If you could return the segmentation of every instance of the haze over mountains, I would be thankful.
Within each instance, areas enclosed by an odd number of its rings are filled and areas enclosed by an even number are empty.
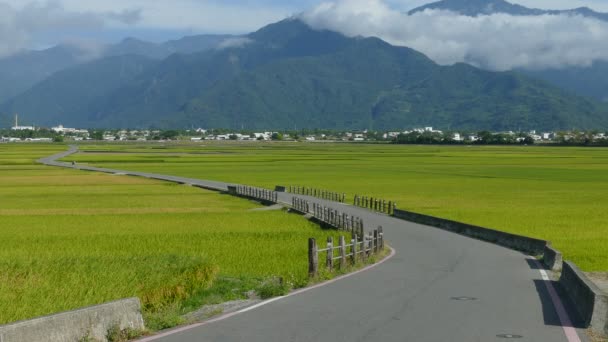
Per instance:
[[[2,125],[8,124],[11,113],[18,113],[32,124],[49,126],[59,124],[82,127],[213,127],[257,129],[279,128],[394,129],[425,125],[455,129],[521,130],[534,129],[608,128],[608,107],[600,101],[608,92],[608,63],[597,61],[593,66],[507,72],[485,71],[463,63],[441,66],[416,50],[391,45],[377,38],[349,37],[337,32],[311,27],[301,20],[294,18],[270,25],[246,36],[195,36],[160,44],[149,43],[130,38],[98,50],[97,54],[70,46],[60,46],[40,52],[31,52],[0,60],[0,94]],[[411,13],[432,9],[450,10],[471,16],[486,15],[498,11],[513,15],[555,15],[554,11],[535,10],[497,0],[447,0],[414,9]],[[604,20],[606,15],[585,9],[564,12]]]

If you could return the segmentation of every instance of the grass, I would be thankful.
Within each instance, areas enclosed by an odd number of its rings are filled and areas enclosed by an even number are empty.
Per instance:
[[[73,156],[68,159],[107,167],[145,171],[254,185],[272,188],[276,185],[302,185],[346,193],[351,200],[355,193],[397,201],[399,208],[548,240],[585,271],[608,271],[608,148],[536,147],[513,147],[413,146],[306,143],[266,143],[228,144],[206,143],[197,145],[148,144],[144,145],[86,145],[81,148],[88,152]]]
[[[134,177],[118,176],[48,167],[33,163],[37,158],[65,150],[66,146],[46,145],[14,145],[0,144],[0,242],[0,324],[133,296],[142,299],[147,326],[155,330],[181,323],[180,315],[201,306],[244,297],[246,292],[264,286],[270,278],[281,277],[294,287],[307,284],[307,241],[310,236],[322,240],[337,233],[323,230],[299,216],[277,211],[250,211],[260,206],[249,201],[191,187]]]

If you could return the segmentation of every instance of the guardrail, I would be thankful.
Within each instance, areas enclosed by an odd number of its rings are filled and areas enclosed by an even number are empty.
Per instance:
[[[384,239],[382,227],[380,226],[368,235],[360,236],[353,234],[349,244],[346,244],[346,240],[344,236],[340,236],[338,240],[338,245],[334,247],[334,242],[332,237],[327,238],[326,248],[318,248],[315,238],[310,238],[308,243],[309,273],[309,277],[316,277],[319,273],[319,258],[320,254],[325,253],[325,265],[328,270],[332,271],[336,265],[341,271],[349,265],[356,265],[358,261],[366,262],[368,258],[375,254],[377,254],[384,249]]]
[[[393,215],[394,211],[397,207],[395,202],[366,196],[354,195],[353,205],[360,207],[366,208],[374,211],[379,212],[385,213],[389,215]]]
[[[308,187],[296,186],[289,186],[288,188],[284,188],[288,192],[294,194],[310,196],[322,199],[343,203],[345,203],[346,197],[344,193],[341,194],[336,192],[332,192],[327,190],[317,189]]]

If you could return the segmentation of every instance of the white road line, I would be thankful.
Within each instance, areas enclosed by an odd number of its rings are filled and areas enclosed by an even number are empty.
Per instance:
[[[540,262],[534,258],[530,257],[529,259],[533,261],[539,269],[542,278],[547,289],[549,293],[555,309],[557,313],[562,327],[567,338],[569,342],[581,342],[580,338],[577,333],[567,312],[552,283],[547,272],[543,268]]]
[[[208,320],[203,322],[190,325],[175,329],[156,335],[140,339],[135,341],[142,342],[146,342],[155,341],[161,338],[197,328],[206,325],[219,321],[221,321],[237,315],[243,313],[253,310],[271,303],[277,301],[303,293],[337,282],[341,280],[369,270],[382,264],[393,257],[397,253],[394,249],[389,247],[392,252],[385,258],[378,262],[351,273],[346,274],[328,281],[321,283],[292,292],[287,295],[270,299],[249,307]]]

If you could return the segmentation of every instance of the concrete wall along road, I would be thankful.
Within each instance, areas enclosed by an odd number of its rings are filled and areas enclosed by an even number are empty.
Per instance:
[[[0,341],[5,342],[74,342],[82,340],[85,336],[100,341],[107,341],[106,337],[108,330],[118,325],[121,329],[130,328],[138,330],[144,330],[144,323],[141,313],[141,306],[138,298],[130,298],[100,305],[14,323],[8,325],[0,326]]]
[[[574,304],[580,316],[585,321],[585,326],[589,326],[594,333],[601,335],[608,336],[608,295],[600,289],[581,271],[572,263],[567,261],[563,263],[563,267],[559,283],[563,287]]]
[[[438,228],[497,244],[509,248],[522,251],[535,256],[543,255],[543,261],[548,268],[555,271],[563,270],[559,282],[574,305],[579,316],[583,319],[586,327],[590,327],[593,332],[601,336],[608,336],[608,295],[600,289],[581,271],[571,262],[564,262],[561,253],[552,247],[550,242],[512,234],[444,219],[396,209],[393,216],[404,220]]]
[[[510,248],[522,251],[536,256],[543,255],[547,245],[547,241],[507,233],[491,229],[471,225],[467,224],[402,210],[396,209],[394,212],[394,216],[408,221],[439,228],[456,233],[486,241]]]

